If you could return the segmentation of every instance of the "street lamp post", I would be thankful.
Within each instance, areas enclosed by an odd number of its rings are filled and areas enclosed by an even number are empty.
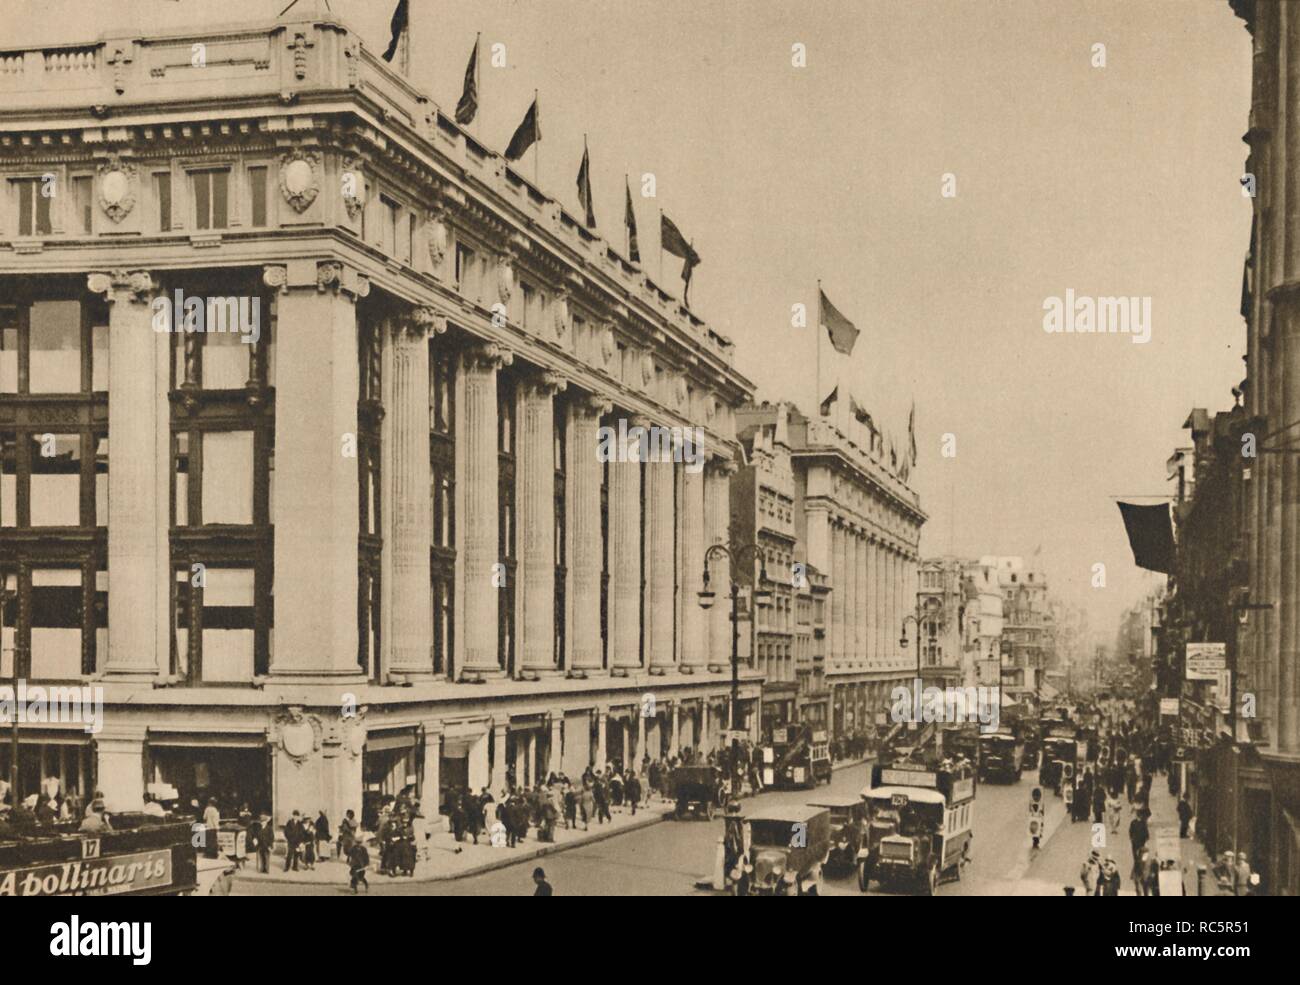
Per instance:
[[[15,637],[15,645],[10,649],[11,661],[11,673],[10,678],[12,705],[10,713],[10,791],[11,807],[16,811],[19,803],[18,794],[19,760],[19,732],[17,703],[18,699],[21,648]],[[9,600],[16,597],[17,592],[10,594],[4,588],[5,581],[0,576],[0,634],[3,630],[3,614]],[[4,651],[0,651],[1,658]]]
[[[910,620],[916,628],[918,638],[916,675],[918,680],[923,680],[922,673],[922,648],[920,642],[920,627],[923,616],[930,616],[930,638],[935,639],[935,632],[933,618],[942,608],[941,604],[936,598],[930,597],[925,602],[923,606],[918,602],[915,613],[906,614],[901,622],[899,645],[904,651],[909,645],[906,629]]]
[[[706,611],[712,608],[717,595],[710,588],[709,564],[715,555],[726,556],[733,566],[741,564],[748,553],[751,565],[755,557],[760,560],[761,568],[753,593],[753,602],[756,607],[767,607],[771,602],[771,592],[763,586],[767,579],[764,553],[756,544],[746,544],[733,551],[724,544],[720,543],[707,548],[704,560],[703,586],[698,595],[699,605]],[[738,718],[739,667],[738,648],[739,636],[738,615],[739,587],[733,572],[729,580],[731,608],[730,619],[732,627],[731,674],[731,692],[729,718],[729,730],[734,732]]]

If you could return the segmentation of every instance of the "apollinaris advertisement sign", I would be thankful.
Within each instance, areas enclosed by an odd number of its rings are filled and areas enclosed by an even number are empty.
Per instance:
[[[75,895],[111,895],[140,892],[167,887],[172,882],[171,851],[167,849],[132,854],[72,860],[0,872],[0,898]]]

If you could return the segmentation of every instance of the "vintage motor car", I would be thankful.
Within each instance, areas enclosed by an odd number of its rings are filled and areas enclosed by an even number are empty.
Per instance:
[[[759,747],[758,752],[761,762],[761,778],[764,786],[773,789],[813,789],[819,781],[830,783],[832,768],[828,733],[805,723],[787,723],[772,729],[769,742]]]
[[[984,780],[995,778],[1012,783],[1019,782],[1024,762],[1024,743],[1017,735],[1007,729],[980,736],[981,756],[979,771],[980,778]]]
[[[1050,734],[1042,740],[1042,757],[1039,776],[1040,785],[1058,791],[1064,765],[1068,764],[1072,774],[1077,754],[1076,741],[1071,729],[1071,735]]]
[[[913,887],[932,896],[946,875],[961,879],[962,870],[969,861],[976,785],[972,766],[964,761],[945,760],[924,769],[911,762],[873,766],[871,785],[861,792],[869,812],[868,846],[859,853],[859,888],[865,893],[873,879],[884,885]]]
[[[717,767],[710,765],[676,767],[670,775],[671,788],[675,794],[676,804],[675,817],[680,820],[692,815],[712,820],[716,811],[722,804],[723,773]]]
[[[729,881],[734,895],[774,895],[795,896],[820,895],[823,867],[830,852],[830,811],[816,806],[788,806],[760,810],[745,817],[748,849],[739,865],[741,871],[733,872]]]
[[[831,874],[853,873],[857,868],[859,854],[866,842],[867,810],[865,802],[858,796],[827,793],[809,802],[809,806],[827,809],[830,813],[830,851],[825,867]]]

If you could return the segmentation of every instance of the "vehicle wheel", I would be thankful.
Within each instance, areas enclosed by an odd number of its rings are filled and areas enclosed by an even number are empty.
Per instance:
[[[926,878],[925,889],[926,895],[933,896],[936,894],[939,883],[939,867],[937,863],[931,865]]]
[[[713,821],[715,812],[714,804],[711,802],[706,805],[706,816],[709,821]]]
[[[858,865],[858,884],[860,891],[864,893],[868,891],[870,886],[871,876],[866,862],[864,861]]]

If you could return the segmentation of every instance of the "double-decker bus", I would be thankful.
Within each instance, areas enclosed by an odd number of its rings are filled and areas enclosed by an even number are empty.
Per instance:
[[[944,878],[961,878],[962,870],[969,863],[976,784],[973,766],[965,760],[944,760],[937,763],[898,762],[873,766],[870,786],[861,792],[868,806],[868,842],[859,856],[859,888],[865,892],[874,878],[883,884],[916,887],[926,895],[933,895]]]

